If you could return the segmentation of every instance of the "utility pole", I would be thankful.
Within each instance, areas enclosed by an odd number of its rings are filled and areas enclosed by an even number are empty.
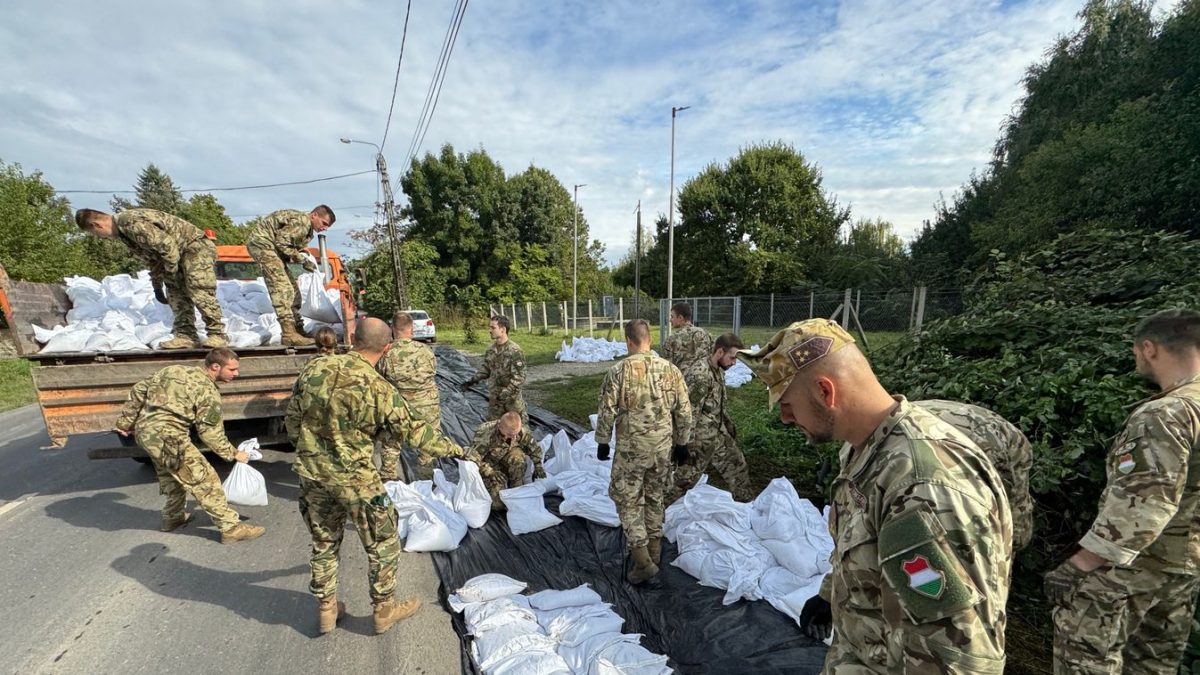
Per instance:
[[[389,178],[385,159],[381,152],[376,154],[377,167],[382,189],[383,203],[390,242],[391,255],[394,269],[393,277],[395,289],[396,309],[401,311],[409,308],[409,301],[407,293],[405,273],[400,256],[397,229],[395,221],[396,216],[393,193]]]
[[[668,307],[673,301],[673,251],[674,191],[675,145],[675,128],[676,117],[678,112],[688,109],[690,105],[681,107],[672,107],[671,136],[671,156],[670,183],[668,237],[668,264],[667,295]]]
[[[573,200],[574,214],[573,255],[573,288],[572,301],[573,329],[577,330],[578,311],[577,288],[578,258],[578,188],[587,186],[584,184],[576,184],[574,187],[574,196]]]
[[[642,256],[642,232],[641,209],[640,201],[639,199],[636,210],[636,228],[635,281],[634,318],[640,318],[640,259]]]

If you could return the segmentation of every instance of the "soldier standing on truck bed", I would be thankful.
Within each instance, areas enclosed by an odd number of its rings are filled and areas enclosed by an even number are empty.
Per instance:
[[[148,264],[155,297],[160,303],[169,304],[174,314],[174,338],[159,344],[162,349],[196,348],[199,339],[193,316],[198,309],[206,326],[207,337],[202,346],[212,348],[228,346],[216,291],[216,249],[215,238],[184,219],[153,209],[129,209],[113,215],[87,208],[76,211],[75,222],[81,230],[101,238],[117,238]]]
[[[239,361],[236,353],[226,348],[218,348],[209,352],[202,367],[175,365],[165,367],[152,376],[135,384],[115,426],[115,432],[126,437],[133,434],[139,446],[147,452],[155,468],[161,494],[167,497],[163,508],[161,531],[170,532],[186,524],[192,517],[185,509],[188,492],[193,495],[221,532],[222,544],[256,538],[264,533],[264,527],[240,523],[239,515],[229,507],[218,474],[190,439],[190,430],[193,426],[207,448],[227,461],[247,462],[248,457],[233,446],[225,435],[221,411],[221,399],[216,382],[228,383],[238,375]]]
[[[281,328],[281,340],[284,345],[295,346],[312,345],[313,341],[303,329],[303,322],[300,313],[300,295],[296,282],[288,272],[287,263],[301,263],[306,272],[313,272],[318,268],[305,251],[314,234],[327,230],[336,220],[334,212],[327,205],[319,205],[307,213],[293,209],[278,210],[264,217],[250,229],[247,239],[247,249],[253,259],[261,266],[264,280]]]

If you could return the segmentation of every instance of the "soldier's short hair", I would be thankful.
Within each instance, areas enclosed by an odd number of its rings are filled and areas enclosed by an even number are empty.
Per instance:
[[[509,411],[500,416],[498,423],[498,427],[503,431],[508,431],[519,430],[521,426],[521,418],[519,414],[513,411]]]
[[[624,334],[627,340],[636,344],[643,344],[649,342],[650,338],[650,328],[648,322],[643,319],[634,319],[625,324],[624,330]]]
[[[78,227],[82,230],[89,230],[95,219],[107,215],[103,212],[98,210],[87,208],[80,208],[75,213],[75,221]]]
[[[337,335],[335,330],[328,326],[323,326],[312,335],[319,354],[334,354],[337,350]]]
[[[495,315],[491,317],[490,322],[493,322],[504,329],[507,334],[510,329],[510,323],[509,319],[505,316],[501,315]]]
[[[394,315],[392,324],[393,330],[405,330],[410,329],[413,325],[413,319],[407,312],[401,311],[397,311]]]
[[[1139,342],[1146,340],[1150,341],[1174,351],[1184,348],[1200,349],[1200,312],[1183,308],[1175,308],[1161,311],[1143,319],[1134,329],[1134,339]]]
[[[680,317],[688,321],[692,321],[692,310],[690,304],[686,302],[679,302],[672,305],[671,310],[673,312]]]
[[[332,209],[328,205],[321,204],[314,208],[313,212],[320,216],[328,218],[329,222],[331,225],[336,221],[336,217]]]
[[[744,344],[736,334],[731,333],[727,333],[720,336],[715,340],[714,347],[714,352],[719,350],[723,351],[731,349],[744,349]]]
[[[360,352],[381,353],[391,342],[393,338],[391,329],[380,319],[368,317],[359,320],[356,325],[353,341],[355,350]]]
[[[209,368],[213,365],[227,366],[232,361],[240,359],[237,354],[232,348],[220,347],[209,351],[205,358],[205,367]]]

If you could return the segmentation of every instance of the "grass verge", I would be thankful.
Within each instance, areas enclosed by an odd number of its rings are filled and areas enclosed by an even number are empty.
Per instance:
[[[561,349],[562,342],[570,343],[572,336],[565,336],[561,330],[551,330],[550,334],[530,333],[521,329],[510,332],[510,338],[519,345],[525,353],[527,365],[542,365],[556,362],[555,354]],[[486,326],[477,331],[479,341],[473,344],[466,343],[463,331],[460,327],[451,328],[438,326],[438,344],[450,346],[472,354],[482,355],[490,343]],[[593,337],[622,341],[623,337],[620,329],[614,329],[611,333],[607,329],[594,331]],[[658,328],[652,328],[652,336],[653,344],[657,345],[658,335]],[[588,331],[580,331],[571,334],[583,337],[588,337]]]
[[[0,412],[14,409],[35,402],[36,398],[31,377],[32,363],[23,359],[10,359],[0,361]]]

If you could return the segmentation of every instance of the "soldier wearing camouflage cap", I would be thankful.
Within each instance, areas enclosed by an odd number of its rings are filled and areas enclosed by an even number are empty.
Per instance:
[[[441,428],[440,402],[436,380],[437,360],[432,349],[413,339],[413,322],[411,316],[403,311],[394,314],[392,326],[394,340],[390,349],[377,364],[377,371],[397,389],[408,405],[414,417],[437,429]],[[381,455],[380,472],[384,481],[399,480],[399,459],[401,450],[399,441],[386,433],[381,439]],[[432,478],[432,456],[419,451],[418,459],[422,468],[420,478]]]
[[[482,364],[476,374],[460,385],[463,391],[484,380],[489,381],[487,421],[497,420],[503,413],[511,411],[518,413],[524,422],[528,421],[526,404],[523,399],[522,390],[526,376],[525,358],[521,347],[509,338],[510,323],[506,316],[496,315],[489,320],[489,332],[493,342],[485,352]]]
[[[545,478],[541,447],[533,438],[529,430],[523,426],[520,416],[514,412],[506,412],[497,421],[485,422],[477,430],[465,458],[477,463],[484,483],[492,499],[492,510],[497,511],[505,510],[505,506],[500,497],[500,491],[525,484],[527,464],[533,462],[533,479]]]
[[[1014,550],[1020,550],[1027,546],[1032,536],[1033,516],[1033,503],[1029,486],[1029,476],[1033,460],[1032,445],[1021,430],[996,413],[980,406],[945,400],[924,400],[913,403],[931,412],[960,431],[974,442],[992,461],[1004,484],[1012,515]]]
[[[633,584],[642,583],[657,574],[665,509],[665,494],[669,487],[671,462],[677,465],[687,460],[693,420],[686,384],[678,368],[650,351],[650,327],[645,320],[637,319],[627,323],[624,330],[629,356],[610,368],[601,384],[595,436],[598,442],[597,459],[607,461],[610,455],[609,441],[616,428],[616,455],[612,465],[609,495],[615,503],[634,565],[626,578]]]
[[[191,440],[190,430],[194,427],[205,447],[227,461],[247,462],[248,456],[234,447],[225,435],[221,411],[221,398],[216,384],[230,382],[240,373],[237,354],[226,348],[217,348],[208,353],[201,367],[178,365],[168,366],[134,385],[115,425],[115,431],[124,437],[133,434],[139,446],[145,450],[154,465],[160,491],[167,498],[162,513],[161,531],[170,532],[186,524],[192,517],[185,510],[188,492],[193,495],[221,532],[222,544],[255,538],[263,534],[265,528],[240,523],[239,515],[229,507],[221,482],[215,470]]]
[[[1177,309],[1160,312],[1143,320],[1134,330],[1133,351],[1137,371],[1162,391],[1135,408],[1109,449],[1106,465],[1108,479],[1094,524],[1079,542],[1081,549],[1045,577],[1055,627],[1054,666],[1055,673],[1177,673],[1189,633],[1200,581],[1200,415],[1200,312]]]
[[[692,308],[687,302],[677,302],[670,308],[669,321],[673,331],[664,343],[663,356],[685,374],[693,363],[704,362],[712,354],[714,341],[707,331],[692,324]]]
[[[811,443],[843,440],[839,475],[832,488],[829,528],[836,545],[821,594],[809,600],[800,615],[802,630],[812,637],[824,637],[832,623],[833,640],[825,665],[827,672],[1003,672],[1004,662],[1004,627],[1012,550],[1010,513],[1002,482],[986,455],[965,436],[930,413],[884,390],[851,336],[833,321],[817,319],[795,323],[776,334],[763,349],[743,355],[769,387],[771,405],[781,403],[781,420],[799,427]]]
[[[155,297],[160,303],[169,305],[174,313],[173,338],[158,345],[163,349],[197,348],[199,339],[195,323],[195,311],[199,311],[206,327],[204,347],[215,348],[228,346],[220,305],[216,296],[217,285],[215,272],[216,252],[215,238],[184,219],[157,210],[138,208],[123,211],[114,216],[92,209],[79,209],[75,215],[76,224],[82,230],[99,238],[117,238],[148,265]]]
[[[319,205],[307,213],[293,209],[282,209],[267,215],[252,226],[247,236],[247,249],[251,256],[261,267],[264,281],[281,327],[281,338],[284,345],[301,346],[314,344],[303,330],[303,322],[300,312],[300,295],[296,281],[288,271],[287,263],[301,264],[306,272],[314,272],[317,267],[306,250],[315,232],[325,232],[337,219],[330,206]]]
[[[319,599],[318,616],[321,633],[332,631],[345,606],[336,600],[338,560],[346,519],[351,520],[366,552],[376,634],[384,632],[400,620],[416,613],[420,603],[415,598],[397,603],[394,597],[399,549],[397,515],[373,463],[375,436],[386,429],[409,445],[439,456],[462,456],[463,451],[436,428],[414,417],[399,392],[376,372],[375,366],[391,346],[391,329],[379,319],[362,319],[355,328],[353,352],[310,359],[297,378],[285,417],[286,432],[296,449],[294,469],[300,478],[299,508],[312,537],[310,591]]]

